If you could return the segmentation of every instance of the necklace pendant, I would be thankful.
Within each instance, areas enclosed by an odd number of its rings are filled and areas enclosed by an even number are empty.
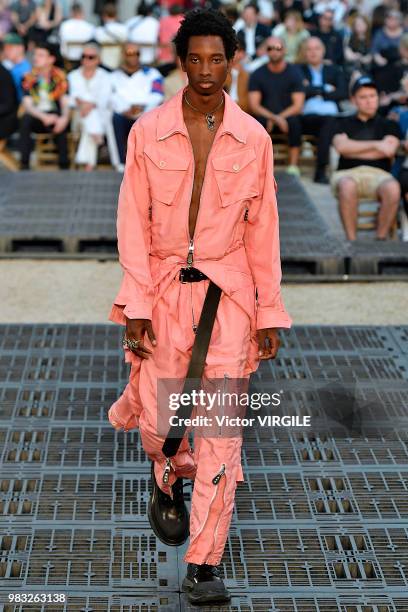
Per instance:
[[[205,116],[206,118],[208,130],[213,131],[215,128],[215,118],[214,114],[206,114]]]

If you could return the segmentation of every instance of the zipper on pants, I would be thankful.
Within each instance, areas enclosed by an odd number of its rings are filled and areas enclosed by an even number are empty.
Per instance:
[[[192,541],[190,538],[190,545],[202,534],[207,524],[213,504],[218,492],[219,488],[219,484],[222,478],[226,478],[226,465],[222,463],[220,469],[214,476],[211,481],[215,486],[214,492],[211,499],[206,516],[200,529]],[[216,542],[216,538],[218,531],[219,524],[221,517],[223,511],[225,507],[225,492],[227,484],[225,481],[224,488],[222,498],[222,507],[218,514],[215,524],[212,531],[213,535],[213,543],[212,548],[208,555],[209,556],[213,553]]]
[[[164,484],[168,484],[170,474],[172,467],[171,460],[168,458],[167,457],[164,470],[162,480]]]

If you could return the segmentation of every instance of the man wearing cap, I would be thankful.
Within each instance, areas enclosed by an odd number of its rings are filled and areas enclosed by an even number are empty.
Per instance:
[[[11,72],[17,93],[18,102],[20,102],[23,96],[22,83],[24,76],[31,71],[31,65],[25,55],[25,47],[22,37],[15,33],[9,33],[4,38],[3,42],[4,46],[3,55],[3,65]]]
[[[340,156],[337,171],[332,174],[331,184],[333,191],[338,197],[340,214],[347,238],[352,241],[356,239],[358,211],[359,198],[368,198],[379,201],[380,205],[377,220],[376,237],[380,240],[386,239],[398,210],[400,198],[400,188],[398,182],[390,173],[392,162],[398,148],[401,136],[398,124],[378,115],[379,97],[374,81],[364,75],[355,81],[351,89],[351,100],[358,110],[355,115],[338,119],[335,126],[333,144]]]

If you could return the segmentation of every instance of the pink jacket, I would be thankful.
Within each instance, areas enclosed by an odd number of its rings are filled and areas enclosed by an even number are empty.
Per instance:
[[[182,111],[182,90],[172,98],[144,115],[134,124],[129,135],[126,166],[119,196],[117,223],[119,259],[124,272],[122,282],[109,315],[111,321],[125,325],[126,317],[151,319],[153,306],[180,268],[186,266],[187,258],[219,286],[247,312],[251,319],[253,329],[272,327],[291,328],[292,321],[285,309],[280,292],[281,272],[276,184],[273,173],[273,152],[270,136],[256,120],[243,112],[226,93],[223,121],[217,132],[209,154],[194,237],[190,242],[188,222],[194,175],[194,160],[192,148]]]

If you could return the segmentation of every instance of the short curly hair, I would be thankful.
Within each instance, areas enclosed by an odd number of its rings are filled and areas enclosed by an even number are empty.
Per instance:
[[[196,8],[187,12],[173,41],[175,45],[177,54],[184,62],[188,53],[189,38],[193,36],[219,36],[223,41],[227,61],[232,59],[238,46],[238,42],[236,34],[231,24],[224,14],[218,10],[210,8],[206,9]]]

